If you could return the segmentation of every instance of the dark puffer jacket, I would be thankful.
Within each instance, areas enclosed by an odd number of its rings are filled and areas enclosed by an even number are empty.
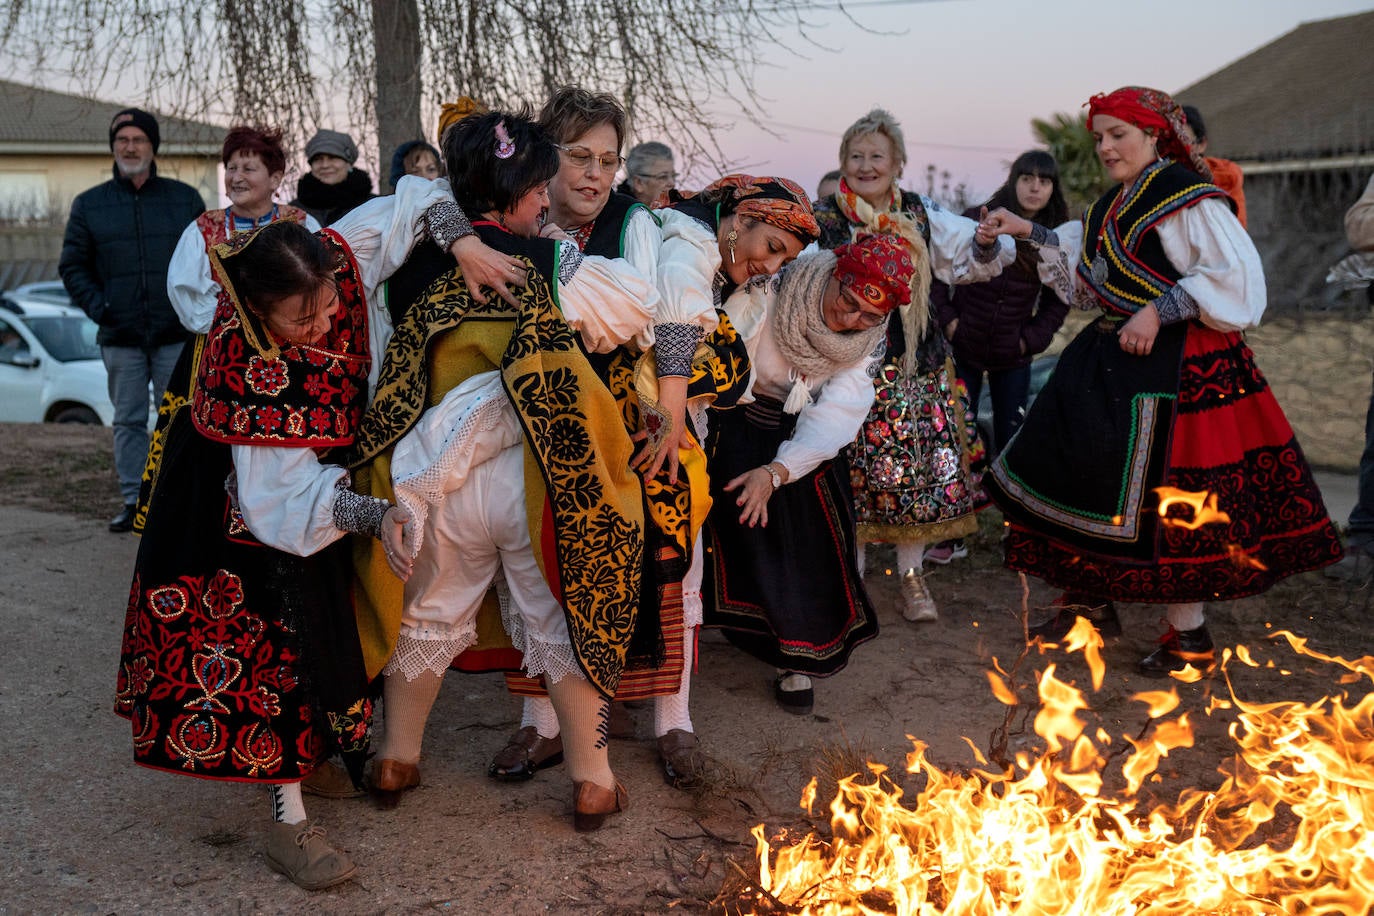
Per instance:
[[[150,176],[139,189],[114,168],[115,178],[79,194],[71,205],[58,270],[71,300],[100,326],[96,341],[105,346],[152,347],[180,342],[188,338],[167,296],[167,275],[170,259],[184,229],[206,209],[200,194],[188,184],[157,176],[155,162]]]
[[[297,186],[297,195],[290,205],[302,208],[317,220],[322,227],[327,227],[341,218],[353,209],[376,196],[373,192],[371,175],[364,170],[353,168],[342,182],[334,185],[327,185],[308,172],[301,176]]]
[[[1032,265],[1036,259],[1026,243],[1018,242],[1018,258],[997,277],[984,282],[952,287],[938,281],[932,283],[931,304],[942,333],[956,317],[959,321],[951,342],[955,358],[960,367],[976,371],[1008,369],[1028,364],[1035,355],[1046,349],[1067,315],[1068,307],[1048,288],[1042,285]],[[978,208],[971,208],[963,214],[975,220],[980,217]]]

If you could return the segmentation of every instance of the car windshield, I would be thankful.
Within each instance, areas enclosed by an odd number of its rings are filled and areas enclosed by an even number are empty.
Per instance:
[[[28,316],[22,319],[53,358],[63,362],[101,358],[101,352],[96,340],[98,326],[84,315],[63,315],[59,316]]]

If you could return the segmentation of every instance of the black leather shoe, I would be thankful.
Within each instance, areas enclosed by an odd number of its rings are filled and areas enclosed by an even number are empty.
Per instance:
[[[493,779],[506,782],[517,782],[532,779],[537,771],[560,764],[564,761],[561,734],[551,738],[545,738],[539,735],[535,726],[525,726],[517,731],[504,748],[495,755],[488,768],[488,776]]]
[[[1138,663],[1138,669],[1142,674],[1152,677],[1164,677],[1174,671],[1179,671],[1190,665],[1204,672],[1215,666],[1215,651],[1213,642],[1205,625],[1192,630],[1180,631],[1171,627],[1159,640],[1160,644],[1157,649]]]
[[[108,531],[115,533],[125,533],[133,530],[137,506],[133,502],[125,505],[120,513],[109,522]]]
[[[1104,639],[1119,637],[1123,631],[1113,601],[1071,593],[1066,593],[1054,603],[1062,608],[1055,616],[1042,623],[1028,628],[1027,635],[1029,641],[1039,638],[1046,643],[1058,643],[1063,641],[1079,616],[1087,617]]]

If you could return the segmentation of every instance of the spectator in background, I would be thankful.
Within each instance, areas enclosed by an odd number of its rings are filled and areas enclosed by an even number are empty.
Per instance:
[[[992,400],[994,453],[1001,450],[1020,426],[1028,398],[1031,360],[1048,346],[1067,314],[1068,306],[1039,282],[1039,253],[1027,242],[1017,241],[1017,260],[997,277],[957,289],[937,280],[932,284],[931,300],[938,324],[953,347],[957,375],[967,388],[969,403],[976,417],[985,372]],[[1068,221],[1068,210],[1060,186],[1057,162],[1049,152],[1034,150],[1021,154],[1014,162],[1007,180],[986,203],[988,211],[1004,207],[1029,220],[1052,227]],[[981,209],[971,206],[963,215],[977,220]]]
[[[372,178],[367,172],[354,166],[358,156],[357,146],[349,134],[328,130],[319,130],[306,145],[306,155],[310,170],[298,183],[296,199],[290,203],[304,210],[318,221],[321,226],[327,227],[353,209],[374,196]]]
[[[831,197],[839,190],[839,182],[842,175],[841,171],[837,169],[827,172],[820,181],[817,187],[817,201],[821,201]]]
[[[1185,105],[1182,108],[1186,121],[1186,128],[1183,139],[1202,156],[1212,173],[1214,184],[1226,193],[1235,202],[1237,218],[1243,227],[1247,227],[1247,213],[1243,188],[1243,172],[1234,161],[1206,156],[1208,137],[1205,123],[1199,110],[1195,106]]]
[[[634,146],[625,159],[626,179],[618,188],[619,192],[628,194],[651,208],[664,206],[667,201],[667,192],[675,186],[677,177],[672,150],[665,144],[655,141],[648,141]]]
[[[388,181],[391,188],[395,188],[401,177],[408,175],[413,175],[430,180],[445,176],[445,171],[441,155],[434,147],[422,140],[417,139],[401,144],[393,154]]]
[[[167,267],[183,228],[206,210],[200,194],[188,184],[157,176],[155,157],[160,144],[160,128],[153,115],[134,107],[116,113],[109,127],[109,143],[114,156],[114,178],[78,195],[72,204],[59,263],[60,276],[72,301],[100,326],[97,339],[107,371],[109,396],[114,405],[114,461],[124,508],[108,523],[111,532],[131,532],[148,448],[149,385],[157,396],[165,389],[187,336],[169,302],[166,289]]]
[[[1372,395],[1366,418],[1366,440],[1359,464],[1357,501],[1348,518],[1345,557],[1325,571],[1329,577],[1351,582],[1365,583],[1374,577],[1374,395]],[[1345,229],[1350,246],[1358,253],[1374,253],[1374,177],[1371,177],[1365,191],[1345,215]],[[1367,293],[1374,303],[1374,285],[1366,285]]]

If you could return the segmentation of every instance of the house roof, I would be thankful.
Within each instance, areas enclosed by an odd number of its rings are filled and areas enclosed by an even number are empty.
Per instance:
[[[0,80],[0,152],[19,153],[109,153],[108,128],[114,114],[138,102],[111,103],[8,81]],[[158,119],[161,136],[160,154],[219,155],[226,128],[211,124],[152,112]]]
[[[1374,53],[1374,11],[1354,15],[1305,23],[1213,74],[1175,93],[1178,102],[1197,106],[1205,119],[1209,141],[1209,154],[1245,161],[1330,157],[1374,151]]]

